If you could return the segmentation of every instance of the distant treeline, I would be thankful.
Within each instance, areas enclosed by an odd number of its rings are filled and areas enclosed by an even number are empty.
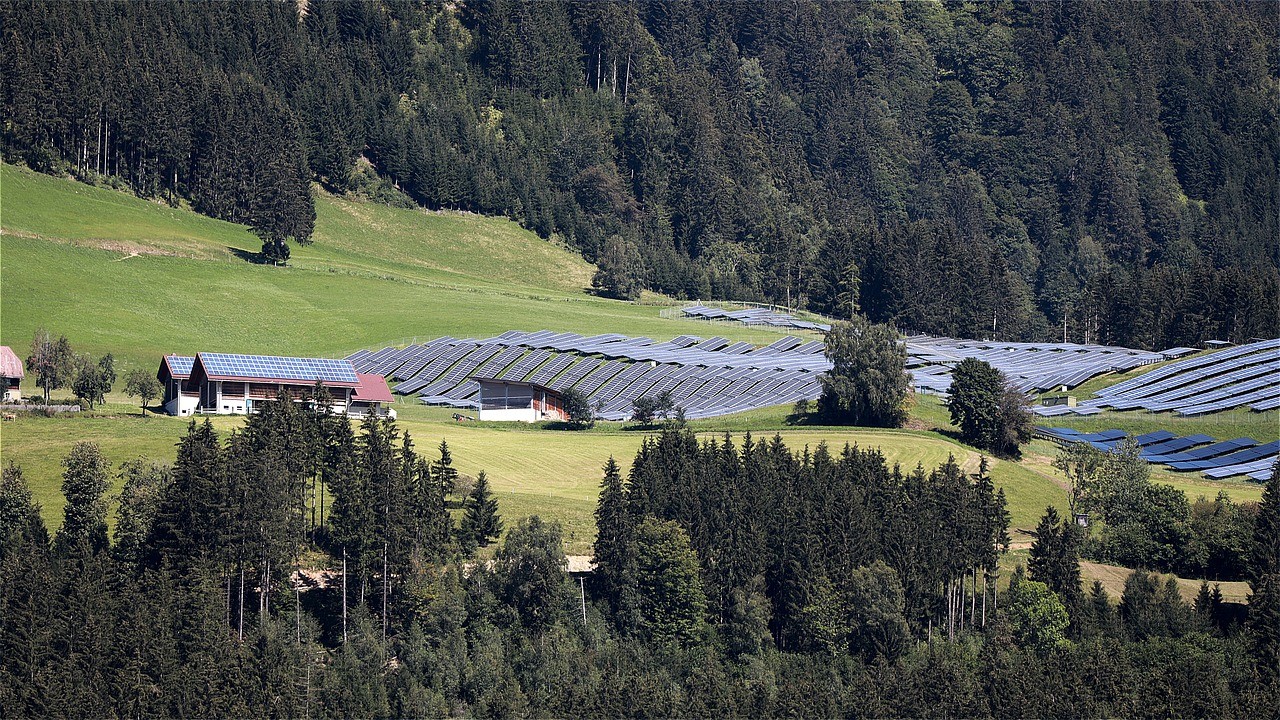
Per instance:
[[[962,336],[1056,337],[1154,347],[1277,334],[1280,127],[1275,110],[1280,20],[1268,3],[1065,3],[638,2],[390,2],[310,3],[301,18],[295,2],[171,3],[17,2],[0,6],[5,155],[40,169],[114,178],[141,195],[188,199],[200,212],[252,225],[269,243],[308,239],[315,219],[307,182],[423,205],[511,216],[545,237],[556,233],[608,268],[618,288],[642,285],[682,297],[769,300],[846,317],[855,309],[903,328]]]

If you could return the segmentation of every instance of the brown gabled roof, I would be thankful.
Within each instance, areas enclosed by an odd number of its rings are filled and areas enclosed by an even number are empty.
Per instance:
[[[0,377],[13,378],[21,378],[25,377],[23,362],[12,350],[9,346],[0,346]]]

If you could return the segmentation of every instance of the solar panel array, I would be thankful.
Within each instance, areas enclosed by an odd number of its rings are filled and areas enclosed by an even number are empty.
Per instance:
[[[1139,447],[1142,458],[1150,463],[1164,465],[1176,471],[1201,471],[1207,478],[1219,479],[1244,475],[1254,480],[1263,481],[1269,479],[1280,454],[1280,440],[1260,443],[1252,438],[1239,438],[1218,442],[1206,435],[1179,437],[1169,431],[1158,431],[1133,438]],[[1098,449],[1109,452],[1119,446],[1126,436],[1122,430],[1107,430],[1094,433],[1083,433],[1069,428],[1051,427],[1037,427],[1037,433],[1062,443],[1086,443]]]
[[[214,377],[254,378],[314,382],[318,380],[329,383],[343,383],[358,384],[352,360],[346,359],[303,358],[213,353],[200,353],[199,358],[207,374]]]
[[[951,386],[950,369],[967,357],[987,362],[1005,374],[1017,388],[1028,393],[1075,387],[1093,377],[1110,372],[1124,371],[1163,360],[1163,354],[1112,346],[1065,343],[1031,343],[965,340],[924,335],[906,337],[907,365],[917,391],[929,393],[946,394]],[[1074,408],[1052,408],[1048,415],[1075,412]],[[1079,414],[1091,414],[1096,411],[1087,411]]]
[[[1233,347],[1202,356],[1179,361],[1098,391],[1096,398],[1080,403],[1080,407],[1088,409],[1145,410],[1154,412],[1171,411],[1180,416],[1194,416],[1244,406],[1260,412],[1280,407],[1280,339],[1271,339]]]
[[[423,403],[464,408],[477,408],[478,376],[530,382],[560,390],[574,388],[588,397],[602,419],[621,420],[630,417],[635,399],[668,392],[690,419],[709,417],[761,407],[817,398],[820,392],[819,374],[830,368],[821,343],[786,336],[764,348],[718,338],[709,340],[687,335],[665,342],[610,333],[588,337],[573,333],[511,331],[488,339],[443,338],[401,349],[362,350],[349,357],[360,372],[378,372],[399,381],[393,389],[400,394],[417,394]]]
[[[749,325],[765,325],[793,329],[802,329],[829,332],[831,325],[824,323],[816,323],[798,319],[789,314],[762,308],[752,308],[737,310],[729,310],[698,305],[682,308],[683,313],[688,317],[698,319],[735,321]]]
[[[830,369],[822,341],[786,336],[763,348],[718,337],[706,339],[685,335],[666,342],[611,333],[591,336],[547,331],[511,331],[486,339],[441,338],[402,349],[362,350],[349,357],[359,371],[380,373],[398,381],[395,392],[419,395],[425,403],[474,408],[478,386],[470,379],[478,376],[530,382],[560,390],[573,388],[585,394],[605,419],[625,419],[635,398],[669,391],[690,418],[707,417],[819,397],[821,373]],[[1204,413],[1248,403],[1257,411],[1280,406],[1280,340],[1272,340],[1182,361],[1100,391],[1100,398],[1077,405],[1035,408],[1041,416],[1098,414],[1103,408],[1169,410],[1184,414]],[[917,335],[905,338],[908,371],[915,391],[945,395],[950,388],[952,367],[967,357],[983,360],[1005,373],[1020,390],[1030,392],[1074,387],[1099,374],[1128,370],[1185,352],[1186,347],[1158,353],[1101,345],[980,341]]]

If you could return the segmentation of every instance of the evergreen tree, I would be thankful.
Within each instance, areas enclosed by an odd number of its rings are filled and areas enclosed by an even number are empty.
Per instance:
[[[1248,626],[1255,666],[1266,681],[1274,685],[1280,682],[1280,586],[1280,464],[1268,482],[1258,506],[1249,564],[1252,594],[1249,603]]]
[[[1042,582],[1052,591],[1059,595],[1069,612],[1080,607],[1083,601],[1079,565],[1079,548],[1081,537],[1077,525],[1069,518],[1059,519],[1056,508],[1048,506],[1033,534],[1034,540],[1031,547],[1027,566],[1031,580]]]
[[[596,567],[590,580],[594,595],[604,601],[618,625],[624,628],[631,626],[634,603],[632,596],[634,585],[634,521],[628,510],[626,493],[618,464],[611,456],[605,466],[595,517],[597,527],[593,561]]]
[[[5,463],[0,479],[0,562],[17,555],[24,547],[46,548],[49,543],[48,534],[42,519],[39,506],[34,503],[32,493],[20,467],[10,461]]]
[[[55,549],[64,556],[85,553],[99,553],[107,548],[107,508],[105,493],[109,486],[107,461],[96,443],[81,442],[74,445],[62,464],[64,468],[62,490],[67,502],[64,508],[64,520],[55,537]]]
[[[475,486],[468,496],[464,505],[464,513],[458,528],[459,541],[467,548],[486,547],[491,541],[496,540],[503,530],[503,524],[498,512],[498,502],[492,497],[486,474],[482,470],[476,480]]]
[[[442,488],[446,496],[452,494],[455,490],[458,474],[457,470],[453,466],[452,457],[446,441],[442,439],[439,447],[440,459],[433,464],[432,472],[435,480]]]
[[[636,578],[636,592],[639,615],[639,630],[643,636],[659,643],[695,644],[700,641],[706,606],[706,598],[699,573],[698,559],[685,532],[678,524],[649,517],[640,522],[635,528]]]

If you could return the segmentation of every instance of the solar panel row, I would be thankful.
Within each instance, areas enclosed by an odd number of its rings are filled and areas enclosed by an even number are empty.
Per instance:
[[[1252,438],[1239,438],[1217,442],[1207,435],[1178,437],[1166,431],[1159,431],[1134,438],[1140,447],[1141,457],[1149,463],[1167,465],[1170,469],[1182,471],[1202,471],[1208,477],[1216,479],[1248,474],[1253,479],[1263,479],[1256,476],[1275,464],[1280,453],[1280,440],[1261,444]],[[1104,451],[1114,451],[1126,435],[1121,430],[1108,430],[1096,433],[1081,433],[1069,428],[1037,427],[1038,434],[1066,443],[1087,443]]]

